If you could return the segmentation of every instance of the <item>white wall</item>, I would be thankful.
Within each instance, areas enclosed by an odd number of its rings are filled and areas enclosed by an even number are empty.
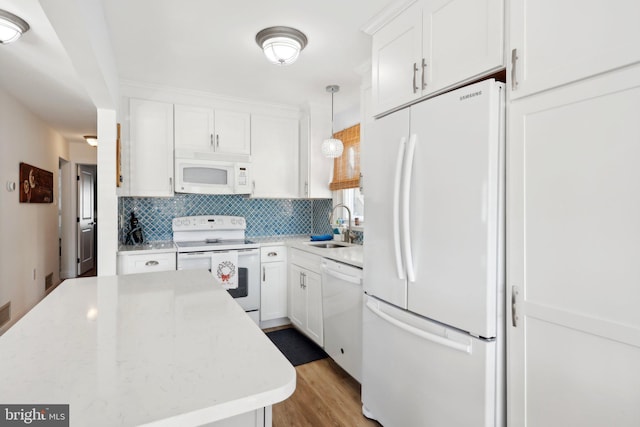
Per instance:
[[[45,276],[53,272],[53,282],[58,284],[59,278],[58,233],[58,212],[56,203],[36,204],[19,203],[19,162],[25,162],[54,173],[54,199],[58,199],[58,170],[59,158],[68,159],[68,145],[60,134],[56,133],[7,93],[0,89],[0,188],[0,236],[2,243],[0,247],[0,306],[11,300],[11,322],[0,330],[0,334],[4,331],[45,296]],[[5,185],[9,182],[16,182],[17,190],[10,193]]]

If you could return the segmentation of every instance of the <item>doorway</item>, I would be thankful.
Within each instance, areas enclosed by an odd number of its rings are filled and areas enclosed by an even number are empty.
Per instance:
[[[77,275],[82,277],[97,276],[97,271],[97,165],[82,165],[77,165]]]

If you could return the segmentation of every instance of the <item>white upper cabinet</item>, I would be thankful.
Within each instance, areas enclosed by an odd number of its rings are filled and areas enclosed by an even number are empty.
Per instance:
[[[421,96],[422,91],[417,86],[422,75],[418,68],[422,63],[422,3],[416,3],[374,34],[372,44],[372,70],[374,114],[378,114],[414,100]]]
[[[526,1],[522,0],[512,0],[511,5],[511,23],[510,46],[512,89],[511,98],[514,99],[589,77],[640,61],[640,26],[638,22],[640,15],[640,1],[574,0],[559,1],[547,0]]]
[[[198,152],[202,152],[215,151],[214,140],[214,113],[213,109],[203,107],[180,105],[174,105],[175,131],[175,146],[177,151],[183,149]]]
[[[237,112],[222,110],[215,110],[215,141],[216,151],[220,153],[251,155],[251,137],[250,124],[251,122],[249,113]]]
[[[181,105],[175,105],[175,140],[176,154],[181,155],[188,153],[216,153],[250,155],[251,151],[250,117],[249,113],[220,110],[204,107]]]
[[[309,105],[307,110],[303,114],[300,120],[300,139],[299,174],[300,196],[306,198],[332,198],[332,193],[329,188],[334,160],[323,156],[321,149],[322,141],[331,135],[331,120],[330,109],[316,105]]]
[[[385,25],[373,35],[372,48],[372,86],[374,114],[378,115],[410,103],[422,97],[434,94],[499,70],[504,67],[504,0],[426,0],[416,2]]]
[[[129,195],[150,197],[173,196],[173,105],[168,103],[135,99],[130,99],[129,107],[130,111],[129,136]]]
[[[252,197],[275,198],[294,198],[299,197],[298,182],[299,166],[298,162],[299,126],[297,118],[276,117],[254,114],[251,121],[251,128],[253,152],[252,157]]]

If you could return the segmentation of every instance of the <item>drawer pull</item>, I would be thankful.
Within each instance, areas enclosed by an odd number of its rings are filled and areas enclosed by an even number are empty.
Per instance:
[[[272,252],[274,251],[270,252],[266,255],[270,257],[276,256],[279,254],[276,252]]]
[[[159,265],[159,262],[155,260],[150,260],[145,263],[145,266],[155,266]]]

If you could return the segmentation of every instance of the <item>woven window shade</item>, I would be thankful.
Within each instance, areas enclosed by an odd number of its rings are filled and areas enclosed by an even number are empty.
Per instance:
[[[335,133],[333,136],[343,142],[344,148],[343,154],[339,157],[334,159],[334,165],[333,178],[330,187],[332,191],[359,187],[360,167],[360,124],[351,127]]]

